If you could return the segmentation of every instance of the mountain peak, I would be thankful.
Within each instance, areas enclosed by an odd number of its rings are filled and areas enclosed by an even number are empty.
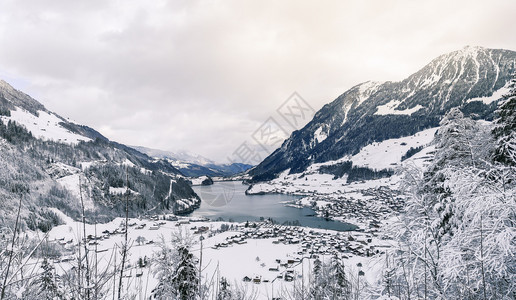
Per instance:
[[[0,79],[0,108],[8,109],[11,110],[17,107],[23,108],[34,115],[38,115],[38,111],[47,111],[45,107],[39,102],[28,95],[16,89],[4,80]]]
[[[490,49],[478,46],[469,46],[469,45],[457,51],[452,52],[451,55],[454,55],[455,57],[468,58],[474,58],[478,56],[478,55],[482,53],[486,53],[490,52]]]
[[[7,82],[2,79],[0,79],[0,88],[11,87]]]
[[[467,53],[475,53],[479,51],[484,51],[489,49],[480,46],[476,46],[466,45],[465,47],[460,50],[459,51]]]
[[[2,88],[6,87],[4,88],[9,88],[14,89],[11,85],[4,80],[2,79],[0,79],[0,87]]]
[[[129,146],[135,149],[152,157],[163,159],[169,159],[176,160],[181,162],[195,164],[199,165],[204,166],[211,164],[215,164],[215,162],[199,154],[189,152],[188,150],[170,151],[156,149],[140,146]]]

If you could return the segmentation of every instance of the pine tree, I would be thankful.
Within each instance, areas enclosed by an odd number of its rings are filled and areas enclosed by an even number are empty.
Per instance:
[[[451,165],[460,167],[471,164],[473,159],[472,154],[472,150],[470,142],[472,130],[476,127],[476,123],[472,119],[465,117],[459,108],[452,108],[443,118],[440,123],[440,127],[435,138],[436,149],[441,151],[436,152],[433,164],[429,172]]]
[[[55,272],[54,266],[50,264],[46,258],[44,258],[41,267],[43,271],[34,282],[32,288],[28,289],[24,294],[24,298],[35,298],[39,299],[50,300],[63,299],[63,296],[60,290],[58,282],[59,282],[59,276]]]
[[[324,283],[325,280],[323,272],[323,266],[321,260],[320,261],[318,257],[314,262],[314,266],[312,272],[312,280],[310,290],[310,295],[312,299],[322,299],[325,284]]]
[[[172,278],[172,283],[177,291],[177,295],[178,299],[185,300],[196,299],[198,295],[199,279],[196,266],[193,260],[193,254],[189,251],[187,247],[182,246],[178,249],[179,259],[179,263],[174,276]]]
[[[445,183],[448,178],[449,171],[455,167],[463,168],[474,164],[474,160],[471,143],[471,134],[476,126],[475,122],[468,118],[464,117],[463,113],[457,108],[452,108],[444,117],[440,124],[440,128],[435,138],[436,150],[434,160],[428,170],[424,175],[425,181],[423,192],[427,202],[436,210],[439,215],[439,221],[433,225],[437,227],[435,238],[438,242],[447,235],[452,235],[455,227],[454,220],[456,218],[454,206],[455,200],[449,188]]]
[[[220,289],[217,296],[217,300],[224,300],[231,299],[232,295],[230,288],[230,285],[225,277],[222,277],[220,283]]]
[[[314,266],[313,271],[314,277],[317,278],[321,275],[322,269],[322,264],[321,259],[320,261],[318,257],[314,262]]]
[[[171,247],[170,242],[166,241],[163,235],[158,243],[160,250],[155,253],[155,259],[153,259],[153,271],[159,282],[152,292],[152,299],[197,299],[199,296],[199,288],[200,276],[197,268],[195,264],[193,254],[189,251],[194,242],[193,237],[190,235],[188,230],[184,231],[181,227],[178,231],[172,234],[172,241],[173,247]]]
[[[393,232],[402,243],[404,248],[398,253],[393,253],[395,260],[394,264],[390,266],[395,272],[389,276],[389,281],[394,277],[398,283],[398,293],[404,293],[408,295],[420,289],[429,296],[437,298],[444,296],[443,268],[442,263],[443,249],[446,244],[457,232],[461,223],[463,212],[456,208],[457,197],[453,192],[453,186],[449,183],[456,169],[468,169],[476,164],[472,144],[472,137],[478,128],[474,121],[465,117],[457,107],[447,113],[441,122],[441,126],[434,140],[436,150],[433,162],[423,174],[418,170],[407,171],[405,181],[409,185],[408,194],[403,222]],[[406,278],[416,278],[423,285],[415,288],[412,280]]]
[[[345,273],[344,266],[340,258],[336,255],[332,257],[331,266],[332,278],[333,282],[330,286],[333,291],[332,293],[333,299],[348,299],[350,295],[350,285]]]
[[[401,217],[401,222],[393,227],[390,231],[400,243],[389,255],[393,260],[388,260],[386,289],[382,293],[405,299],[452,299],[514,299],[516,283],[516,273],[514,272],[516,247],[515,217],[516,205],[514,195],[516,181],[506,180],[513,176],[497,169],[512,169],[505,166],[493,166],[487,161],[494,150],[489,129],[479,125],[470,126],[471,121],[463,118],[456,110],[452,119],[450,115],[445,118],[436,140],[436,150],[433,163],[423,175],[422,170],[406,172],[405,184],[408,184],[405,212]],[[502,174],[507,177],[503,180],[496,174]]]
[[[502,101],[500,101],[497,111],[498,118],[495,122],[496,126],[493,130],[493,133],[496,139],[496,147],[493,159],[498,162],[512,166],[516,166],[516,73],[515,73],[509,85],[510,91],[504,96]]]

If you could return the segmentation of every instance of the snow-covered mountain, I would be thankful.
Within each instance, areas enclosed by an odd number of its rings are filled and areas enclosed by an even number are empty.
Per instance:
[[[79,217],[83,205],[90,217],[94,215],[98,221],[109,219],[123,214],[128,196],[130,200],[130,215],[152,214],[163,211],[167,211],[179,213],[188,211],[196,207],[200,201],[181,172],[166,160],[158,160],[129,147],[109,140],[93,129],[67,120],[45,108],[42,104],[22,92],[15,89],[4,81],[0,80],[0,188],[0,203],[3,208],[0,214],[0,223],[9,225],[13,221],[20,197],[22,198],[22,224],[32,229],[48,230],[52,226],[59,222],[53,209],[57,208],[74,218]],[[130,195],[125,196],[127,182]]]
[[[184,150],[176,151],[168,151],[156,149],[140,146],[130,146],[135,149],[152,157],[161,158],[165,158],[181,162],[189,163],[198,165],[203,166],[211,164],[215,164],[215,162],[201,155]]]
[[[409,136],[428,128],[437,127],[443,115],[454,107],[459,107],[466,115],[479,119],[492,119],[497,100],[507,91],[507,85],[511,74],[515,71],[516,52],[512,51],[469,46],[457,51],[439,56],[419,71],[400,82],[366,82],[353,87],[319,110],[311,121],[302,129],[294,132],[280,147],[257,166],[249,171],[255,181],[271,180],[287,169],[291,173],[298,173],[307,169],[311,164],[337,160],[357,154],[365,146],[386,140]]]
[[[23,126],[32,133],[33,136],[40,139],[61,142],[71,144],[76,144],[80,141],[91,141],[92,139],[85,134],[80,134],[71,130],[69,127],[78,126],[49,111],[38,102],[29,96],[11,87],[7,82],[0,80],[0,99],[2,108],[10,114],[2,116],[2,120],[6,123],[10,121],[14,121],[18,124]]]
[[[186,176],[192,177],[207,176],[230,176],[247,171],[253,166],[251,165],[239,163],[223,164],[219,164],[198,154],[196,154],[186,151],[180,151],[176,152],[160,150],[139,146],[130,146],[135,149],[152,157],[169,161],[172,165],[178,169]]]

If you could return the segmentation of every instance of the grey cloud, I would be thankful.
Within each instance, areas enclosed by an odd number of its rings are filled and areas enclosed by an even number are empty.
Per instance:
[[[58,1],[0,1],[0,74],[26,83],[23,90],[37,97],[49,108],[65,116],[99,129],[111,138],[129,144],[137,144],[165,149],[187,149],[221,161],[252,134],[292,92],[297,91],[317,109],[354,85],[367,80],[399,80],[409,75],[440,54],[458,49],[468,44],[488,47],[516,49],[516,38],[508,33],[516,3],[504,0],[484,1],[419,1],[403,0],[381,1],[329,1],[325,2],[293,1]]]

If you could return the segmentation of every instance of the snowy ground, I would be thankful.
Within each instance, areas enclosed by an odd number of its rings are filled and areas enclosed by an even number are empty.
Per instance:
[[[379,249],[379,253],[390,243],[365,233],[357,232],[345,233],[326,230],[283,226],[261,223],[255,228],[244,228],[244,224],[190,220],[185,217],[175,221],[129,219],[128,235],[130,248],[123,286],[139,300],[149,296],[152,290],[158,283],[150,267],[138,268],[139,258],[152,258],[155,251],[159,250],[158,243],[163,239],[169,243],[173,233],[179,230],[188,231],[197,242],[200,238],[199,229],[204,227],[202,249],[203,282],[209,285],[214,284],[222,277],[226,277],[232,286],[237,286],[260,299],[270,299],[274,296],[291,294],[293,287],[300,288],[301,284],[308,285],[308,276],[304,276],[313,265],[314,259],[309,251],[314,251],[322,261],[329,261],[334,251],[342,245],[343,252],[339,253],[343,258],[344,263],[349,271],[356,273],[360,270],[365,271],[362,283],[375,284],[378,280],[377,275],[381,265],[380,253],[372,257],[366,257],[365,251]],[[105,269],[112,269],[115,261],[120,262],[120,250],[123,244],[124,235],[119,233],[124,219],[118,218],[107,224],[86,225],[86,235],[99,236],[98,240],[90,239],[88,249],[97,256],[99,274]],[[83,225],[70,219],[55,209],[67,223],[52,229],[48,235],[48,240],[63,245],[65,249],[70,249],[56,263],[56,270],[63,275],[76,263],[77,244],[83,237]],[[198,241],[193,247],[193,254],[200,259],[201,245]],[[233,224],[232,230],[220,232],[221,224]],[[289,282],[284,280],[284,275],[288,272],[293,275],[294,281]],[[280,240],[285,237],[289,240],[293,237],[294,243],[290,244]],[[259,282],[243,282],[245,276]],[[333,243],[338,246],[322,245],[327,242]]]
[[[63,143],[76,144],[80,141],[90,141],[91,139],[81,135],[72,132],[60,125],[64,121],[52,113],[50,113],[43,111],[38,111],[38,116],[34,115],[24,109],[19,108],[11,111],[11,116],[2,116],[3,121],[6,122],[10,120],[15,121],[19,124],[22,125],[36,137],[45,140],[50,140]]]

